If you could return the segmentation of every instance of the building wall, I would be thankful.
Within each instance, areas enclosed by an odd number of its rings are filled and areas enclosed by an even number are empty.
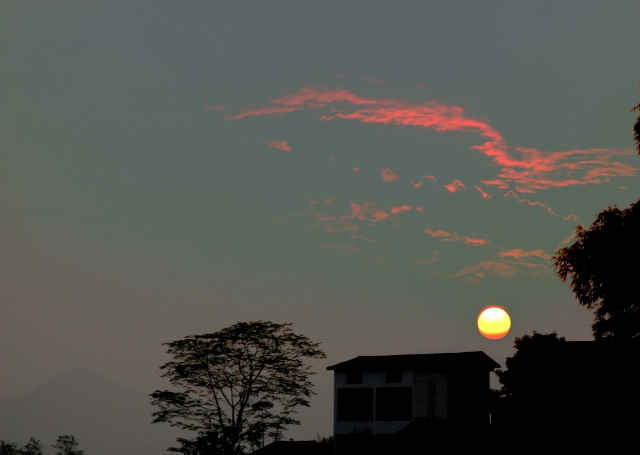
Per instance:
[[[440,372],[434,372],[430,373],[414,373],[413,408],[414,419],[418,417],[440,419],[448,419],[448,402],[447,398],[448,390],[447,377],[446,373]],[[433,390],[433,403],[430,403],[430,389]]]
[[[457,422],[471,424],[484,424],[489,422],[489,397],[490,383],[489,374],[481,371],[467,370],[459,370],[449,374],[448,389],[448,419]]]
[[[412,387],[412,420],[418,417],[444,419],[448,418],[447,403],[447,396],[448,390],[446,374],[441,372],[423,373],[414,374],[412,370],[403,370],[401,383],[385,383],[385,371],[364,372],[362,384],[347,384],[347,374],[343,372],[334,372],[334,434],[338,435],[362,432],[370,432],[374,434],[389,434],[400,430],[408,424],[411,420],[395,421],[375,421],[376,397],[375,391],[373,399],[374,421],[338,421],[338,389],[348,388],[377,388],[386,387],[390,388],[397,387]],[[430,406],[429,399],[430,394],[433,400]]]

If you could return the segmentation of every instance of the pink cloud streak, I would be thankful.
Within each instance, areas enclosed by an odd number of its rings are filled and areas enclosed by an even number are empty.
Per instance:
[[[392,182],[397,180],[401,178],[389,168],[384,168],[380,170],[380,175],[383,182]]]
[[[287,141],[268,141],[264,143],[266,146],[278,149],[282,151],[290,151],[292,150]]]
[[[504,189],[511,187],[522,193],[533,193],[543,189],[576,185],[599,184],[607,182],[613,177],[636,176],[636,168],[615,160],[616,155],[635,155],[634,149],[617,150],[608,148],[576,149],[559,152],[544,152],[533,148],[515,147],[515,154],[510,152],[501,134],[484,119],[475,119],[465,116],[463,107],[443,105],[435,101],[419,104],[410,104],[400,101],[384,99],[373,99],[362,97],[343,89],[320,89],[311,87],[303,89],[296,93],[271,100],[271,104],[267,107],[245,111],[227,118],[235,120],[258,115],[280,115],[305,108],[322,108],[330,104],[338,106],[331,109],[331,118],[358,121],[362,123],[379,123],[428,128],[438,132],[454,131],[478,134],[485,142],[471,148],[490,158],[500,169],[495,179],[481,181],[486,185],[494,185]]]
[[[516,259],[520,259],[524,257],[537,257],[541,258],[545,260],[548,260],[552,257],[541,249],[537,249],[532,251],[525,251],[521,249],[517,248],[512,250],[501,251],[499,254],[500,257],[511,257]]]
[[[512,266],[503,263],[491,261],[482,261],[475,265],[466,267],[458,271],[454,276],[463,277],[474,281],[479,279],[486,278],[487,274],[500,276],[504,278],[508,278],[515,275],[516,271]]]
[[[442,185],[450,192],[453,193],[461,191],[461,190],[466,188],[466,187],[461,181],[456,179],[450,184],[446,184]]]
[[[518,197],[518,195],[514,191],[510,190],[504,194],[504,197],[510,197],[516,199],[520,203],[525,203],[531,206],[537,206],[541,208],[545,211],[552,215],[557,216],[565,220],[570,220],[577,221],[578,217],[574,214],[570,214],[566,216],[559,215],[548,205],[538,201],[531,201],[527,199]]]
[[[460,236],[456,233],[453,233],[442,230],[432,231],[434,230],[424,229],[423,231],[428,235],[440,241],[451,242],[458,242],[473,246],[480,246],[485,245],[489,243],[489,241],[485,239],[474,238],[470,237]]]

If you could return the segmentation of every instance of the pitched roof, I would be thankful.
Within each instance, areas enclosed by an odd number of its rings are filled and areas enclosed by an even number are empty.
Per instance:
[[[434,370],[448,370],[469,367],[492,370],[501,366],[482,351],[472,351],[470,352],[448,353],[420,354],[392,355],[380,356],[359,356],[350,360],[327,367],[327,370],[342,371],[357,370],[368,371],[384,369],[391,369]]]

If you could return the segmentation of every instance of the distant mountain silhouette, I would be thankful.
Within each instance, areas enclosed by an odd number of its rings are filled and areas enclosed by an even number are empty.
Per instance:
[[[175,437],[190,437],[165,424],[151,424],[154,409],[150,404],[148,395],[143,392],[121,385],[101,375],[86,369],[72,369],[50,380],[40,387],[24,395],[12,397],[0,401],[0,440],[15,442],[22,446],[32,436],[42,441],[45,446],[53,444],[58,436],[64,434],[73,434],[80,443],[80,448],[87,448],[87,455],[156,455],[165,453],[168,446],[176,446]]]

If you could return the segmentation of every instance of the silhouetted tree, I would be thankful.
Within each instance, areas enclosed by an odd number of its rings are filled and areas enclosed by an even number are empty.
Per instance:
[[[527,393],[541,386],[541,376],[548,376],[546,365],[549,361],[549,354],[557,349],[558,345],[565,342],[565,337],[558,337],[556,332],[543,334],[534,331],[532,335],[524,335],[514,339],[515,354],[511,357],[507,357],[505,362],[506,370],[499,369],[495,371],[499,381],[502,385],[503,396],[516,396],[522,393]]]
[[[32,437],[29,440],[26,445],[22,447],[21,451],[19,453],[22,455],[43,455],[43,447],[40,441]]]
[[[589,229],[585,229],[580,224],[576,229],[575,242],[567,247],[560,248],[553,257],[556,273],[563,282],[571,276],[571,288],[580,304],[594,311],[595,319],[592,329],[595,339],[614,337],[619,340],[628,340],[640,335],[640,235],[640,199],[628,208],[621,210],[614,205],[599,213]],[[640,116],[638,116],[633,127],[634,133],[633,138],[640,155]],[[640,112],[640,103],[631,109],[632,112]]]
[[[492,398],[492,423],[500,425],[516,425],[521,426],[534,425],[538,426],[566,416],[566,406],[563,401],[567,396],[566,376],[557,361],[561,348],[565,343],[564,337],[559,337],[556,332],[543,334],[534,331],[532,335],[524,335],[514,339],[515,354],[511,357],[507,357],[504,370],[500,369],[495,371],[502,387]]]
[[[57,438],[57,442],[52,447],[57,450],[54,455],[84,455],[85,451],[78,448],[79,444],[74,436],[70,435],[62,435]]]
[[[556,274],[564,281],[571,276],[571,288],[580,304],[594,311],[595,321],[592,327],[595,338],[614,337],[621,340],[634,338],[640,333],[640,200],[623,210],[616,207],[609,207],[597,215],[596,219],[587,230],[579,225],[576,230],[576,240],[572,245],[558,249],[554,257]]]
[[[2,441],[0,441],[0,455],[43,455],[42,449],[43,449],[42,445],[40,441],[32,437],[29,440],[26,445],[20,448],[14,443]]]
[[[628,423],[638,424],[640,419],[635,415],[640,402],[640,391],[636,385],[640,367],[636,360],[640,351],[640,343],[630,342],[617,342],[614,338],[591,341],[566,341],[554,332],[545,334],[534,332],[514,339],[515,354],[504,362],[507,369],[495,371],[503,388],[499,392],[499,400],[494,400],[492,411],[495,415],[494,424],[515,425],[524,430],[532,426],[550,431],[563,428],[568,424],[579,426],[590,425],[603,429],[607,426]]]
[[[160,367],[172,385],[182,390],[178,392],[158,390],[151,394],[153,404],[161,409],[154,414],[154,422],[168,422],[173,426],[209,435],[216,433],[221,453],[225,455],[235,455],[247,449],[263,447],[266,442],[280,439],[287,426],[299,424],[293,417],[297,406],[309,406],[308,398],[313,394],[309,378],[313,373],[304,360],[311,358],[320,359],[326,356],[317,343],[311,342],[307,337],[293,333],[289,323],[277,324],[270,322],[257,321],[238,323],[214,333],[190,336],[165,344],[173,360]]]
[[[4,441],[0,440],[0,455],[20,455],[20,451],[18,447],[15,443],[9,442]]]
[[[167,451],[189,455],[216,455],[222,453],[219,442],[217,433],[200,433],[195,439],[177,438],[177,441],[182,445],[179,448],[171,447]]]

